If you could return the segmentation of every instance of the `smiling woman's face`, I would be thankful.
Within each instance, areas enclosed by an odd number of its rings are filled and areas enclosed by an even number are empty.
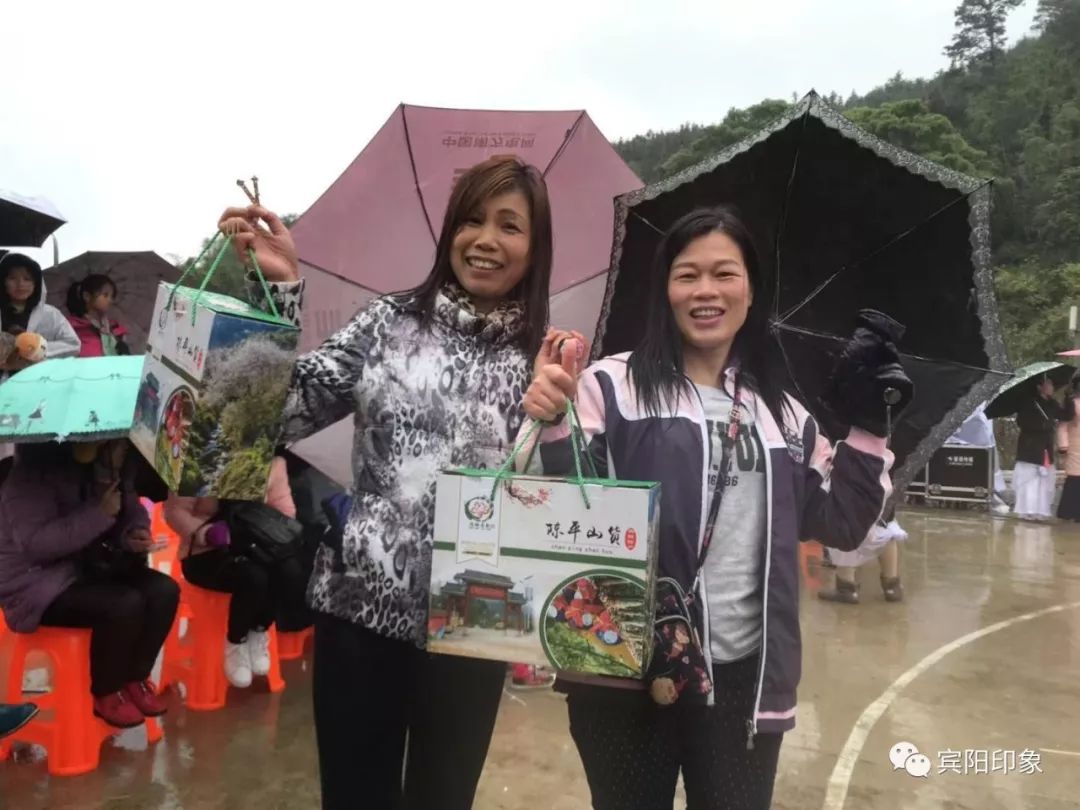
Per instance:
[[[737,243],[723,232],[712,232],[692,240],[672,263],[668,281],[668,297],[675,319],[685,344],[700,351],[709,351],[730,346],[745,321],[754,297],[742,252]]]
[[[528,201],[522,192],[514,190],[490,197],[481,207],[470,214],[454,236],[450,253],[450,264],[458,283],[470,294],[478,311],[487,313],[507,297],[529,271],[531,234],[532,226]]]

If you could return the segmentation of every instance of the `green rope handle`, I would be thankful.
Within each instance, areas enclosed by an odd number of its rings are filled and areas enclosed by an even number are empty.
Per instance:
[[[254,249],[249,248],[248,253],[250,260],[255,271],[271,311],[272,316],[280,320],[281,316],[278,311],[267,281],[257,261]]]
[[[166,304],[166,309],[171,307],[177,290],[184,280],[206,255],[217,242],[222,235],[221,231],[217,231],[214,235],[206,244],[198,256],[190,262],[177,281],[173,286],[168,300]]]
[[[232,241],[232,237],[229,236],[213,261],[205,274],[203,279],[192,302],[191,311],[191,322],[194,327],[196,319],[197,311],[197,304],[214,273],[226,254]]]
[[[567,400],[566,411],[570,426],[570,435],[575,466],[575,476],[574,481],[578,486],[587,509],[592,507],[585,487],[586,478],[582,475],[581,456],[583,449],[587,454],[587,445],[585,441],[584,432],[572,401]],[[489,499],[493,502],[499,485],[511,476],[510,470],[521,451],[538,430],[542,431],[545,426],[540,422],[534,420],[525,435],[513,448],[508,458],[495,474]],[[591,456],[587,456],[589,471],[593,480],[598,478]],[[529,457],[530,461],[536,448],[534,444]]]
[[[202,295],[233,241],[233,236],[225,236],[225,241],[207,271],[198,289],[193,302],[191,318],[193,326],[196,318],[196,310],[194,306]],[[257,261],[254,249],[248,248],[247,253],[265,296],[273,318],[281,319],[266,279]],[[196,259],[189,264],[173,287],[166,305],[166,309],[171,307],[177,290],[185,278],[206,255],[223,235],[219,230],[206,245]]]
[[[599,479],[592,456],[588,449],[585,433],[578,414],[572,402],[567,401],[567,417],[570,421],[571,439],[574,444],[576,465],[578,478],[582,478],[580,467],[580,459],[583,454],[586,460],[591,479]]]
[[[582,495],[582,497],[587,509],[591,509],[591,505],[587,495],[581,470],[580,455],[580,445],[577,433],[574,428],[573,424],[571,424],[570,431],[570,435],[575,466],[576,479]]]

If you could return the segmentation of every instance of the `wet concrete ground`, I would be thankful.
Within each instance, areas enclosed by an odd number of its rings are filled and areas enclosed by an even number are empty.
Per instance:
[[[813,594],[831,575],[815,563],[816,547],[805,547],[803,600],[804,668],[797,729],[785,738],[773,807],[794,810],[900,810],[934,808],[957,810],[1062,810],[1080,805],[1080,527],[1024,524],[966,512],[931,510],[901,512],[900,520],[911,534],[902,558],[906,602],[884,603],[873,564],[861,571],[862,605],[850,606],[819,602]],[[317,777],[307,662],[284,664],[288,687],[282,695],[232,690],[227,709],[208,713],[187,712],[177,705],[165,721],[165,740],[147,750],[142,730],[128,732],[103,750],[100,770],[82,777],[51,779],[37,751],[23,751],[18,761],[0,764],[0,808],[183,810],[317,807]],[[567,731],[565,707],[559,695],[535,692],[506,692],[475,807],[481,810],[576,810],[589,807],[585,778]],[[890,765],[890,749],[900,741],[912,743],[929,758],[930,774],[920,779]]]

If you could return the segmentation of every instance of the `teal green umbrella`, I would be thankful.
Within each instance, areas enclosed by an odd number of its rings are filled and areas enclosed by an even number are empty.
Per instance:
[[[43,361],[17,373],[0,385],[0,441],[18,443],[40,442],[52,440],[88,441],[126,437],[132,425],[144,359],[142,355],[81,358],[60,358]]]

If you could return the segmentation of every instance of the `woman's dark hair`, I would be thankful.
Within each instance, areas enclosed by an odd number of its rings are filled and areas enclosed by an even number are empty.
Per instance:
[[[95,463],[79,463],[74,456],[75,442],[49,442],[16,444],[15,463],[24,473],[36,479],[45,480],[61,471],[77,469],[81,480],[81,499],[85,500],[90,497],[94,480]],[[146,477],[139,465],[143,457],[130,444],[119,476],[124,488],[144,494],[158,495],[163,500],[168,493],[160,479],[146,463],[145,467],[152,475],[152,479]],[[144,480],[152,482],[153,489],[144,493],[136,485]],[[128,441],[112,439],[97,442],[101,446],[118,441]]]
[[[538,351],[547,328],[549,315],[549,289],[553,251],[552,225],[549,199],[545,182],[539,169],[511,156],[496,156],[474,166],[463,174],[455,183],[447,207],[439,237],[434,265],[427,278],[410,292],[415,295],[423,314],[423,323],[430,324],[437,294],[445,284],[455,279],[450,260],[451,249],[454,237],[471,216],[490,198],[507,192],[520,191],[528,200],[531,222],[530,267],[522,281],[509,293],[509,297],[524,304],[526,326],[519,340],[519,347],[532,357]]]
[[[73,463],[70,442],[51,442],[27,443],[16,445],[15,450],[15,457],[18,465],[35,470],[47,470]]]
[[[1080,395],[1080,371],[1075,372],[1070,380],[1070,384],[1064,399],[1065,421],[1070,422],[1074,420],[1076,416],[1076,409],[1075,398]]]
[[[758,395],[778,422],[783,420],[782,409],[787,406],[782,386],[774,372],[774,353],[769,332],[768,303],[771,299],[771,291],[762,269],[752,235],[733,206],[723,206],[697,209],[681,217],[664,234],[655,254],[647,293],[648,303],[644,337],[629,359],[629,369],[639,402],[650,415],[659,415],[663,408],[674,409],[686,388],[683,354],[683,338],[675,319],[668,296],[668,282],[673,261],[693,241],[714,232],[728,235],[740,249],[753,297],[746,319],[734,338],[729,363],[739,362],[741,382]]]
[[[40,265],[30,257],[19,253],[6,253],[0,261],[0,312],[7,316],[12,310],[11,302],[8,297],[5,281],[9,273],[18,268],[22,268],[28,271],[34,280],[36,289],[26,303],[26,309],[33,309],[41,301],[42,293],[42,271]]]
[[[118,288],[114,281],[108,276],[101,274],[89,274],[83,280],[73,282],[69,287],[66,300],[68,310],[73,316],[84,317],[87,313],[87,304],[84,298],[84,294],[93,297],[97,295],[107,288],[112,288],[114,300],[118,295]]]

